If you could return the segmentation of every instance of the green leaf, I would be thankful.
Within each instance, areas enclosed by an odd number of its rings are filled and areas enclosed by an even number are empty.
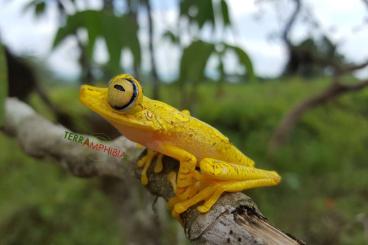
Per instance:
[[[255,80],[255,76],[252,62],[250,58],[246,52],[241,48],[240,47],[227,44],[226,45],[226,49],[229,50],[233,51],[237,57],[240,63],[246,70],[247,79],[250,81],[251,81]]]
[[[207,23],[210,23],[214,28],[215,22],[215,18],[213,5],[212,0],[203,0],[199,1],[195,1],[198,3],[198,13],[196,17],[196,20],[200,29],[201,28]]]
[[[167,40],[174,44],[178,44],[179,43],[179,39],[178,36],[171,31],[168,30],[164,32],[162,36],[162,38]]]
[[[215,23],[215,15],[212,0],[202,0],[198,1],[188,0],[182,0],[180,3],[180,16],[188,18],[188,20],[192,23],[193,23],[197,24],[200,29],[207,23],[210,23],[213,27]]]
[[[5,99],[7,95],[8,88],[7,71],[7,64],[5,55],[5,51],[2,45],[0,43],[0,126],[2,125],[4,121],[5,111]]]
[[[33,11],[35,16],[38,17],[39,17],[45,13],[46,7],[46,2],[43,0],[33,0],[29,2],[24,6],[23,11],[27,11],[31,10]]]
[[[35,6],[35,12],[36,16],[39,16],[45,13],[45,11],[46,3],[44,2],[38,2]]]
[[[214,52],[215,48],[214,44],[199,40],[193,42],[183,50],[183,52],[180,63],[180,69],[179,82],[197,82],[205,77],[204,73],[206,65],[210,57]]]
[[[180,16],[189,16],[189,9],[193,6],[191,5],[195,2],[194,1],[188,0],[181,0],[180,3],[179,10],[180,8]]]
[[[138,24],[128,15],[116,16],[107,11],[86,10],[67,17],[66,24],[58,30],[53,43],[53,48],[55,48],[68,37],[76,34],[78,29],[83,29],[87,31],[88,39],[86,46],[87,54],[90,60],[92,60],[95,46],[96,38],[101,38],[105,41],[109,56],[109,65],[111,72],[115,73],[120,71],[120,65],[121,53],[123,49],[127,49],[132,53],[135,66],[140,66],[141,62],[141,51],[138,36]]]
[[[231,24],[230,16],[229,13],[228,6],[225,0],[221,0],[221,7],[222,17],[224,25],[225,26],[230,26]]]

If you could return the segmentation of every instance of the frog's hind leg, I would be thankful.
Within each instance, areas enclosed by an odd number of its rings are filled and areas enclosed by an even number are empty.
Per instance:
[[[241,164],[234,163],[230,163],[210,158],[203,158],[200,163],[200,169],[202,174],[207,177],[214,180],[224,181],[228,180],[229,181],[239,180],[239,181],[255,179],[269,179],[273,180],[276,184],[280,182],[281,178],[275,171],[271,171],[259,169],[245,165]]]
[[[198,207],[199,212],[207,212],[216,202],[224,192],[236,192],[259,187],[272,186],[278,184],[281,178],[276,172],[258,169],[244,165],[229,163],[214,159],[206,158],[201,160],[200,165],[201,173],[204,177],[204,179],[209,180],[205,188],[204,188],[195,196],[181,202],[176,203],[174,208],[176,213],[182,213],[192,206],[204,200],[204,204]]]
[[[209,210],[216,202],[219,199],[223,192],[236,192],[259,187],[263,187],[276,185],[280,182],[281,178],[275,171],[269,171],[243,165],[224,162],[215,159],[205,158],[200,163],[200,168],[202,173],[206,176],[214,181],[218,180],[218,183],[216,185],[216,189],[212,195],[208,198],[206,200],[204,204],[198,207],[198,211],[204,213],[209,211]]]

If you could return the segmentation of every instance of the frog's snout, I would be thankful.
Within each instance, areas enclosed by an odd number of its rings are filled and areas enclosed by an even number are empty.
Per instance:
[[[81,85],[80,90],[80,95],[81,97],[85,96],[89,96],[87,95],[90,94],[96,93],[98,88],[95,87],[90,85]]]
[[[91,96],[95,97],[96,96],[101,96],[107,93],[107,88],[102,88],[89,85],[81,85],[80,90],[80,97],[87,97],[91,98]]]
[[[87,106],[97,101],[101,101],[101,100],[107,92],[107,88],[101,88],[89,85],[81,85],[80,90],[80,100],[83,104]]]
[[[88,98],[91,98],[91,96],[93,93],[93,87],[89,85],[81,85],[80,90],[80,100],[82,103],[86,105],[88,101]]]

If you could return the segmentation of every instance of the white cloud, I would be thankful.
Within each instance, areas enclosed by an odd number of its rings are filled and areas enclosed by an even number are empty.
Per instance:
[[[80,72],[80,68],[78,64],[78,59],[79,53],[76,48],[75,48],[77,44],[74,38],[67,38],[57,49],[48,56],[46,58],[49,66],[53,72],[62,77],[72,79],[76,79]]]
[[[257,11],[257,7],[255,1],[253,0],[244,0],[246,1],[238,0],[228,0],[227,3],[228,1],[229,10],[234,17],[237,18],[247,15],[255,13]]]

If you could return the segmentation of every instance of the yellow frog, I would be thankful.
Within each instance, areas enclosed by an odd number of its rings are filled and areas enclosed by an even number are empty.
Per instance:
[[[223,192],[236,192],[252,188],[277,185],[282,179],[276,172],[256,169],[253,161],[232,145],[227,137],[211,126],[191,116],[188,111],[180,111],[173,107],[160,101],[154,100],[144,96],[140,83],[133,76],[126,74],[121,74],[111,80],[107,88],[100,88],[82,84],[80,91],[80,99],[82,103],[111,123],[122,134],[129,139],[147,147],[148,153],[137,164],[143,168],[141,182],[146,185],[148,181],[146,172],[154,157],[159,153],[155,171],[159,172],[162,168],[162,155],[170,156],[180,162],[179,169],[177,175],[168,175],[176,180],[173,187],[176,193],[176,197],[172,199],[173,213],[178,214],[182,213],[192,206],[203,201],[205,202],[197,208],[201,212],[207,212],[216,202]]]

